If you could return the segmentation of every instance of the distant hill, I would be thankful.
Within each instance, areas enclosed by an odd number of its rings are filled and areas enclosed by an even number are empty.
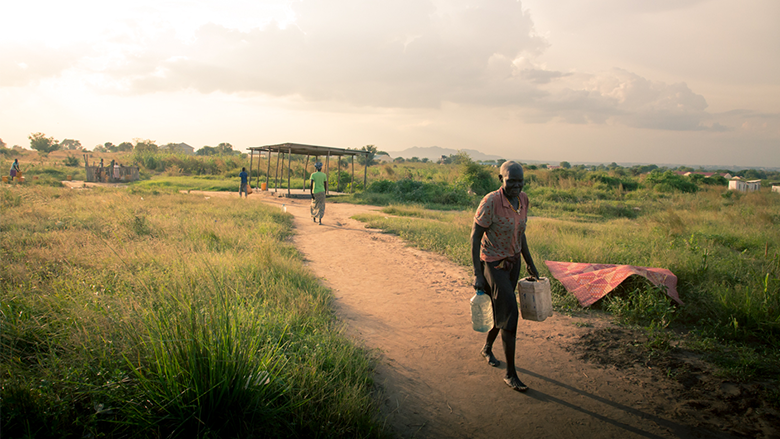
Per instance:
[[[432,146],[430,147],[414,147],[399,151],[386,151],[392,158],[402,157],[405,159],[409,159],[413,157],[424,158],[434,161],[440,159],[442,155],[446,156],[458,154],[458,150],[447,148],[443,148],[436,146]],[[498,160],[504,158],[500,156],[485,154],[476,150],[465,149],[461,151],[465,151],[474,161]]]

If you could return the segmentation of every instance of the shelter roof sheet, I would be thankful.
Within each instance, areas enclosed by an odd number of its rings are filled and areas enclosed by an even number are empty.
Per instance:
[[[254,147],[250,147],[247,149],[254,151],[264,151],[279,152],[306,155],[324,156],[329,154],[332,156],[347,156],[365,155],[369,153],[365,151],[340,148],[291,143],[283,143],[281,144],[269,145]]]

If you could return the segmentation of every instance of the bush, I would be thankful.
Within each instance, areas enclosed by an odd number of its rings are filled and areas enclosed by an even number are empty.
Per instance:
[[[654,171],[647,175],[645,182],[648,186],[659,192],[676,192],[693,193],[698,191],[698,186],[693,182],[686,178],[671,171],[662,172],[658,171]]]
[[[67,166],[73,167],[77,167],[80,165],[80,161],[77,157],[70,155],[68,155],[64,160],[64,164]]]
[[[476,197],[470,196],[462,186],[454,185],[444,182],[432,182],[426,183],[410,179],[402,179],[395,182],[387,180],[378,180],[371,183],[362,198],[366,200],[370,199],[379,200],[373,194],[389,195],[388,199],[382,198],[388,202],[408,202],[424,204],[435,204],[439,205],[471,207],[478,201]]]

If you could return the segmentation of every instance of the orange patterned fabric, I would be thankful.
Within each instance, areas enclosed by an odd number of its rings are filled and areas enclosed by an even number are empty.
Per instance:
[[[575,295],[582,307],[586,307],[596,302],[610,292],[631,275],[638,275],[646,278],[656,286],[665,285],[667,295],[678,303],[683,304],[679,297],[676,289],[677,277],[670,271],[666,269],[623,265],[583,263],[573,263],[550,261],[544,261],[553,276],[564,285],[567,291]]]
[[[494,262],[520,254],[522,247],[521,237],[525,231],[529,203],[528,196],[522,191],[519,196],[519,210],[515,211],[501,189],[486,195],[482,200],[476,212],[474,220],[480,226],[486,229],[481,242],[480,251],[480,260],[488,262]]]

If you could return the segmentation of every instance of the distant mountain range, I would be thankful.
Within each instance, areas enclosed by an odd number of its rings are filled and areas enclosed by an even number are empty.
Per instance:
[[[447,148],[443,148],[436,146],[432,146],[430,147],[414,147],[399,151],[385,151],[393,158],[401,157],[405,159],[411,159],[412,157],[423,158],[427,158],[430,160],[435,161],[440,159],[442,155],[446,156],[458,154],[458,150]],[[465,151],[471,158],[473,160],[478,161],[497,160],[502,158],[501,156],[485,154],[476,150],[465,149],[461,151]]]

